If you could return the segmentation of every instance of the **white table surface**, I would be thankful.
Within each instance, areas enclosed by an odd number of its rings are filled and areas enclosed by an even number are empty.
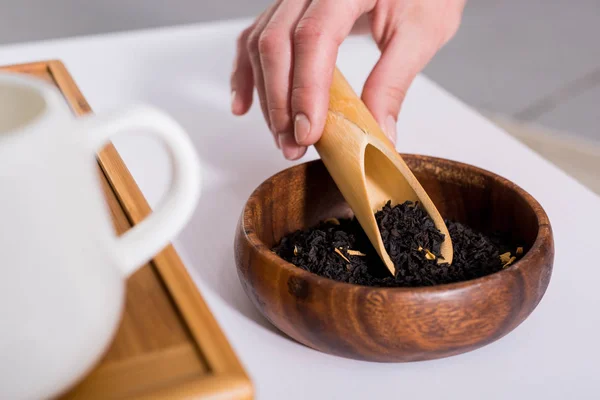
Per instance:
[[[196,282],[255,383],[258,399],[364,399],[369,398],[460,399],[591,399],[600,396],[598,374],[600,320],[598,245],[592,227],[600,225],[600,198],[424,77],[418,77],[410,91],[399,120],[399,150],[461,160],[493,171],[521,185],[542,203],[553,225],[556,247],[555,268],[547,293],[533,314],[508,336],[481,349],[442,360],[404,364],[383,364],[355,361],[320,353],[301,345],[278,333],[253,307],[239,283],[234,264],[232,243],[237,220],[245,201],[253,189],[267,177],[289,165],[275,149],[257,107],[240,119],[229,113],[229,77],[234,51],[234,38],[247,21],[220,23],[0,47],[0,64],[50,59],[63,60],[97,114],[135,102],[146,102],[162,108],[178,119],[192,136],[203,164],[204,186],[199,208],[176,244]],[[114,142],[152,206],[156,206],[169,181],[168,159],[158,144],[148,139],[132,136]],[[355,88],[359,90],[379,52],[364,38],[351,38],[342,47],[337,64]],[[317,157],[312,149],[304,160]]]

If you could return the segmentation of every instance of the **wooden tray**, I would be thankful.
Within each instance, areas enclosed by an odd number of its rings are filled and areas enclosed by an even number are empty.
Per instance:
[[[169,246],[128,280],[127,287],[126,306],[118,333],[103,359],[87,377],[61,398],[72,399],[162,398],[167,399],[193,398],[248,399],[253,397],[253,388],[248,377],[173,247]],[[120,235],[152,211],[113,145],[109,145],[98,154],[99,172],[116,230]],[[30,74],[56,85],[77,115],[90,113],[91,109],[61,61],[47,61],[4,67],[0,70]]]

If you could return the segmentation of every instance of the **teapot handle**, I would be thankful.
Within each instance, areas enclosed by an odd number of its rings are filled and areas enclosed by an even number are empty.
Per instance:
[[[189,221],[199,200],[201,185],[200,163],[191,141],[180,125],[164,112],[149,106],[138,106],[108,115],[83,117],[80,123],[91,148],[95,152],[106,144],[111,138],[131,130],[140,131],[160,139],[169,153],[172,165],[172,177],[170,189],[163,197],[155,211],[120,237],[115,240],[115,251],[125,276],[130,275],[156,255],[174,239]]]

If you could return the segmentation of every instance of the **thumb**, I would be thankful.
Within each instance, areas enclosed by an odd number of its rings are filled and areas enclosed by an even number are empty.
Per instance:
[[[365,83],[362,95],[362,99],[371,112],[382,129],[394,144],[396,141],[396,124],[399,112],[410,85],[416,76],[424,67],[434,54],[424,50],[423,45],[423,39],[419,40],[407,33],[400,35],[395,35],[383,50],[380,58]]]

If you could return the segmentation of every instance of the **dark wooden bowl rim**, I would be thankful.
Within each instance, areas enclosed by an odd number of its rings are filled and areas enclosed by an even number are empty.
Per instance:
[[[286,261],[278,256],[257,237],[253,229],[249,234],[244,222],[244,232],[248,240],[257,251],[265,256],[268,261],[289,272],[309,281],[313,284],[328,288],[332,286],[354,288],[358,287],[386,292],[400,292],[436,294],[446,293],[450,291],[459,291],[480,284],[499,279],[502,280],[505,275],[517,274],[521,267],[526,265],[532,255],[543,248],[544,241],[549,239],[539,233],[545,227],[549,227],[550,223],[547,215],[537,200],[519,186],[505,178],[484,169],[468,164],[443,158],[414,154],[401,154],[406,159],[413,159],[430,160],[440,164],[468,169],[473,172],[487,177],[498,182],[503,186],[509,187],[526,200],[527,204],[535,210],[538,226],[536,238],[532,246],[520,260],[507,268],[492,274],[466,281],[431,286],[413,287],[387,287],[365,286],[336,281],[305,270]],[[275,177],[295,168],[299,168],[302,164],[298,164],[276,173],[256,188],[251,198],[262,189],[265,184]],[[247,214],[249,211],[246,203],[244,210],[243,221],[249,221]],[[304,163],[309,164],[319,163],[322,161],[318,159]]]

